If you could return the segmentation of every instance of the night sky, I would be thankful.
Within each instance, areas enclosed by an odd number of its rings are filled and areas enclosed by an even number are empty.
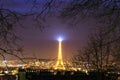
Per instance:
[[[16,26],[16,33],[22,40],[18,42],[24,47],[24,51],[23,53],[25,57],[32,57],[34,56],[38,58],[55,58],[57,57],[58,43],[57,38],[60,37],[58,36],[63,37],[63,57],[67,58],[73,56],[71,55],[76,54],[77,50],[81,49],[85,44],[87,40],[88,36],[92,29],[96,24],[95,25],[96,20],[89,18],[83,19],[81,18],[80,22],[75,26],[72,27],[68,24],[63,21],[60,18],[53,16],[46,18],[46,27],[41,31],[33,21],[33,18],[31,17],[29,17],[26,19],[21,20],[22,25],[24,25],[24,28],[19,26]],[[22,12],[20,13],[25,13],[30,11],[31,5],[32,4],[26,1],[28,0],[2,0],[1,0],[1,4],[6,8],[13,9],[11,10]],[[40,0],[42,4],[44,1]],[[24,1],[25,1],[27,2],[25,3]],[[39,7],[39,9],[38,12],[40,9]]]

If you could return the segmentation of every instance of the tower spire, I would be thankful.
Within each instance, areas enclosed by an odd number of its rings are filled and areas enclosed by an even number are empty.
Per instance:
[[[65,69],[62,57],[62,40],[63,39],[59,38],[59,42],[58,51],[58,55],[57,62],[55,66],[55,69],[65,70]]]

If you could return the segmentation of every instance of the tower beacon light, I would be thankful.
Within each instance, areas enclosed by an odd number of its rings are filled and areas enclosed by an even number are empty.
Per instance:
[[[60,37],[58,39],[58,41],[62,42],[60,41],[64,40]]]

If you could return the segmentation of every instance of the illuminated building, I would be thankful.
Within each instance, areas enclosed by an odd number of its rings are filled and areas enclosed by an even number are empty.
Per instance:
[[[65,70],[65,69],[62,57],[62,38],[60,38],[58,39],[59,43],[58,50],[58,54],[57,63],[55,65],[55,69],[61,70]]]

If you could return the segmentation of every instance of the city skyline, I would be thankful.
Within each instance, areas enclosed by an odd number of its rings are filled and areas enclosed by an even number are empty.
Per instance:
[[[119,80],[120,78],[120,0],[0,0],[0,80]]]

